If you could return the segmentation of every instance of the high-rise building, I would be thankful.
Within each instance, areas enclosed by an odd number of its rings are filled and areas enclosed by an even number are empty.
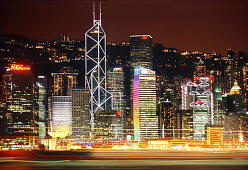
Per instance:
[[[159,109],[159,122],[160,128],[159,128],[162,135],[162,138],[167,137],[172,137],[173,135],[173,120],[174,112],[173,103],[167,99],[161,97],[158,103]]]
[[[155,72],[150,69],[144,68],[140,66],[136,66],[134,72],[134,78],[133,99],[133,113],[134,135],[134,139],[137,140],[149,138],[157,138],[158,136],[158,117],[156,111],[156,77]]]
[[[44,76],[38,76],[38,77],[36,81],[36,85],[38,92],[37,103],[35,104],[38,104],[38,111],[39,119],[38,117],[39,133],[39,138],[45,138],[47,130],[46,128],[47,118],[47,78]]]
[[[224,56],[223,59],[225,64],[224,73],[224,85],[223,90],[224,94],[229,93],[231,88],[232,88],[233,85],[235,80],[237,80],[237,76],[236,72],[237,68],[236,67],[237,63],[235,53],[235,52],[230,50],[229,49],[228,54],[225,58]]]
[[[223,83],[222,72],[218,70],[210,70],[209,69],[208,74],[211,79],[211,86],[213,94],[214,100],[214,125],[218,125],[223,126],[224,124],[224,118],[225,110],[223,108],[222,97],[223,87]]]
[[[91,122],[92,130],[94,127],[94,113],[101,110],[105,110],[107,106],[107,102],[111,99],[111,95],[106,89],[106,35],[102,27],[101,18],[101,1],[100,4],[100,9],[99,13],[100,13],[99,19],[95,19],[95,3],[93,3],[93,27],[90,28],[85,34],[85,88],[89,90],[91,95],[90,102],[90,106]]]
[[[38,136],[38,112],[34,110],[34,78],[30,66],[19,65],[17,64],[12,64],[7,70],[3,76],[2,83],[2,93],[1,97],[3,102],[3,124],[2,124],[4,131],[3,135],[8,136]]]
[[[130,103],[131,113],[134,113],[133,106],[133,100],[134,76],[134,70],[136,66],[140,66],[147,69],[153,69],[153,62],[152,43],[152,37],[149,35],[133,35],[131,36],[130,37],[130,62],[131,60],[130,69],[130,94]],[[131,122],[128,124],[132,125],[134,124],[133,115],[134,114],[129,114],[129,117],[127,117],[127,121],[128,120]],[[132,129],[134,128],[130,126],[128,128]]]
[[[192,102],[192,96],[190,94],[190,86],[192,85],[192,81],[190,79],[186,78],[184,79],[183,79],[181,87],[181,95],[182,99],[181,110],[188,110],[193,109],[190,107],[190,103]]]
[[[222,98],[223,106],[226,114],[232,113],[236,112],[234,113],[241,112],[243,109],[243,101],[241,91],[241,89],[238,84],[237,81],[235,81],[233,86],[230,90],[230,94],[227,95],[223,95]]]
[[[121,112],[123,116],[125,114],[126,106],[125,86],[124,83],[125,79],[124,72],[122,67],[115,67],[107,72],[107,89],[112,95],[112,106],[111,110],[113,110]]]
[[[54,138],[64,138],[70,135],[71,135],[72,127],[72,97],[70,96],[52,96],[48,97],[48,134]]]
[[[193,113],[193,119],[194,135],[194,139],[197,140],[205,140],[206,134],[206,125],[212,125],[214,122],[214,107],[213,109],[214,102],[212,90],[208,87],[211,87],[210,78],[208,77],[195,77],[194,80],[195,81],[188,85],[190,85],[190,91],[189,93],[192,97],[192,103],[189,105],[192,107]]]
[[[94,116],[95,117],[94,120],[95,126],[94,137],[97,139],[122,139],[123,135],[123,117],[121,113],[121,112],[110,110],[103,110],[105,111],[100,111],[95,113]]]
[[[77,80],[78,72],[72,69],[74,68],[71,67],[63,67],[59,72],[55,73],[51,73],[52,78],[51,87],[52,85],[51,94],[53,96],[63,96],[67,95],[67,90],[76,87],[77,83]]]
[[[174,137],[182,139],[192,139],[193,137],[193,115],[192,110],[176,110],[173,116],[173,137]]]
[[[72,98],[72,133],[71,137],[74,138],[78,138],[82,139],[89,138],[90,126],[90,102],[90,94],[89,90],[83,89],[72,89],[68,90],[68,96],[71,96]]]
[[[242,79],[243,89],[242,94],[243,96],[244,108],[247,112],[248,110],[248,63],[245,63],[242,69]]]
[[[134,70],[134,67],[140,65],[145,68],[149,69],[153,69],[153,63],[152,44],[152,37],[149,35],[133,35],[131,36],[130,37],[130,50],[131,62],[131,66]],[[132,69],[131,71],[133,71]]]
[[[226,113],[224,120],[224,139],[226,143],[230,143],[237,142],[240,140],[240,135],[243,135],[243,115],[235,113],[236,112]]]

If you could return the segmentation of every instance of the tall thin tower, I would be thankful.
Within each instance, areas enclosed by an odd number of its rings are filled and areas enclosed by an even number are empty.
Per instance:
[[[94,116],[95,112],[103,110],[105,110],[107,106],[106,106],[108,101],[111,101],[111,93],[109,93],[106,89],[106,35],[102,27],[101,22],[101,3],[100,1],[99,8],[100,8],[99,13],[99,19],[96,19],[95,14],[95,4],[93,1],[93,27],[90,28],[85,34],[85,88],[90,90],[90,96],[91,94],[90,100],[91,128],[93,131],[94,125]]]

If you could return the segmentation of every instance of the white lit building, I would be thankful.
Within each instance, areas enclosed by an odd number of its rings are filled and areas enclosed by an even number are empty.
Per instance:
[[[214,102],[212,90],[211,91],[210,77],[195,77],[193,82],[189,82],[188,85],[190,88],[189,96],[190,94],[192,97],[192,101],[190,104],[193,110],[193,119],[194,139],[196,140],[200,140],[204,141],[206,136],[206,125],[210,125],[214,124]]]
[[[72,97],[70,96],[50,96],[48,99],[48,134],[54,138],[60,137],[58,138],[64,138],[70,135],[72,130]]]

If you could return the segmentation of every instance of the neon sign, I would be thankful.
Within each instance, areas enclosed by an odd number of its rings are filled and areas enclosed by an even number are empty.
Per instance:
[[[10,70],[21,71],[27,71],[31,70],[30,66],[25,66],[16,64],[12,64],[10,68]]]
[[[143,41],[144,40],[148,39],[148,37],[146,36],[142,36]]]

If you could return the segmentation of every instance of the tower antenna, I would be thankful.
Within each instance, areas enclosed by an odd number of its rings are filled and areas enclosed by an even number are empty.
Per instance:
[[[93,1],[93,26],[95,23],[95,1]]]
[[[100,23],[101,25],[101,0],[100,2],[100,18],[99,16]]]

